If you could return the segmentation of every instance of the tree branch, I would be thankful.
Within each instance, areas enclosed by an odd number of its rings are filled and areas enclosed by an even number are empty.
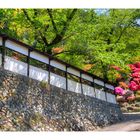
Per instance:
[[[53,26],[55,33],[58,34],[58,31],[55,23],[53,18],[52,11],[51,9],[47,9],[47,12],[49,16]]]
[[[32,24],[34,24],[34,23],[29,16],[26,10],[24,9],[22,9],[24,14],[28,21]]]
[[[75,14],[77,10],[78,9],[73,9],[73,10],[68,17],[66,23],[65,21],[64,26],[60,34],[62,36],[64,36],[66,31],[69,26],[69,25]]]
[[[130,14],[132,14],[132,18],[128,24],[127,25],[127,26],[122,29],[120,34],[118,38],[115,43],[118,43],[120,40],[123,34],[130,25],[133,24],[134,19],[138,16],[136,15],[133,16],[134,13],[138,11],[136,10],[135,10]],[[124,20],[126,16],[123,16],[125,17],[121,20]]]
[[[24,8],[23,11],[23,12],[25,16],[30,23],[33,27],[38,34],[39,32],[40,38],[41,36],[43,43],[44,41],[45,46],[48,46],[48,42],[46,38],[41,32],[42,31],[36,31],[38,30],[36,26],[34,21],[32,21],[27,12]],[[35,33],[35,39],[37,39],[37,35]],[[47,30],[49,27],[50,26],[46,26]],[[36,15],[37,13],[36,9],[34,12],[36,12]]]
[[[115,44],[119,42],[123,34],[126,30],[131,24],[133,22],[130,22],[127,26],[122,29],[120,34],[118,38],[115,43]]]
[[[72,33],[69,35],[65,37],[64,36],[62,40],[65,40],[71,37],[76,34],[78,33],[75,32],[73,33]]]
[[[39,31],[39,33],[42,39],[46,46],[48,46],[48,42],[45,36]]]
[[[74,16],[77,10],[78,9],[73,9],[72,11],[67,18],[67,21],[64,23],[62,31],[58,34],[56,34],[56,36],[49,45],[50,46],[51,46],[60,42],[63,38],[68,28],[70,23]]]
[[[37,33],[39,33],[39,35],[47,48],[46,47],[48,54],[49,52],[51,55],[51,50],[53,45],[57,44],[63,40],[64,38],[64,40],[69,37],[69,36],[65,38],[64,37],[67,30],[70,24],[70,23],[74,16],[77,10],[78,9],[74,9],[69,13],[67,15],[67,20],[64,22],[62,30],[59,32],[61,33],[59,33],[55,22],[53,18],[52,10],[51,9],[47,9],[47,12],[50,18],[53,28],[55,32],[55,37],[49,44],[46,38],[41,32],[40,30],[39,32],[38,29],[35,23],[30,17],[28,14],[28,12],[24,9],[23,8],[23,12],[26,18],[33,27],[34,27],[35,31],[37,31]],[[36,8],[34,11],[35,16],[37,13]],[[49,25],[46,26],[48,30],[49,26]],[[46,30],[45,31],[46,33]]]

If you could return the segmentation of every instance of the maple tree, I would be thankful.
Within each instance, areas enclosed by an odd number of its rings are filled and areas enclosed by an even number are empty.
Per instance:
[[[126,79],[129,72],[129,67],[128,69],[127,64],[134,63],[136,59],[140,62],[140,42],[139,44],[140,36],[140,23],[139,25],[140,9],[109,9],[102,13],[98,13],[95,9],[0,9],[1,22],[0,23],[0,33],[5,33],[26,43],[43,52],[46,52],[66,62],[76,66],[112,82],[116,82],[116,76],[122,75],[126,75]],[[117,71],[111,66],[116,66],[122,69],[119,71]],[[87,66],[90,64],[94,66],[91,67]]]

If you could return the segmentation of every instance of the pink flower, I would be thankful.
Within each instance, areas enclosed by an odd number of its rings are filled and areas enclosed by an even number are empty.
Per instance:
[[[125,95],[127,92],[127,90],[123,90],[122,95]]]
[[[133,82],[134,81],[139,84],[140,84],[140,78],[133,78]]]
[[[140,72],[140,68],[135,68],[134,67],[133,72],[138,72],[136,73]]]
[[[139,72],[140,70],[140,62],[138,62],[134,64],[128,64],[128,65],[133,72]]]
[[[130,75],[134,78],[140,78],[140,73],[136,72]]]
[[[131,81],[129,85],[130,90],[134,91],[138,90],[139,86],[135,81]]]
[[[136,68],[134,64],[128,64],[128,65],[132,71]]]
[[[140,62],[138,62],[134,64],[136,68],[140,68]]]
[[[138,85],[137,90],[140,90],[140,85]]]
[[[115,87],[115,93],[119,95],[123,95],[124,94],[124,90],[120,87]]]

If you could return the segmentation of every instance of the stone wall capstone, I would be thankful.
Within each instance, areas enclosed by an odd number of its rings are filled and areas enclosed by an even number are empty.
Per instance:
[[[0,68],[0,130],[3,131],[91,131],[101,127],[105,126],[121,121],[123,117],[122,113],[118,104],[114,104],[103,101],[93,97],[86,96],[82,94],[75,93],[50,85],[46,83],[37,81],[27,77]]]

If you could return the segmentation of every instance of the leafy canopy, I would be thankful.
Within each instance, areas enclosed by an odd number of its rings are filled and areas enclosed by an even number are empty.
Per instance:
[[[61,59],[78,67],[83,68],[90,63],[93,66],[88,71],[99,76],[111,81],[115,81],[116,77],[117,72],[111,68],[112,64],[120,67],[123,69],[123,73],[129,73],[129,69],[126,65],[140,60],[140,23],[139,25],[140,17],[140,9],[109,9],[104,12],[98,12],[98,10],[92,9],[0,9],[0,14],[1,18],[0,25],[0,32],[5,33],[22,41],[42,51],[53,55]],[[54,54],[54,50],[62,50],[55,53]]]

